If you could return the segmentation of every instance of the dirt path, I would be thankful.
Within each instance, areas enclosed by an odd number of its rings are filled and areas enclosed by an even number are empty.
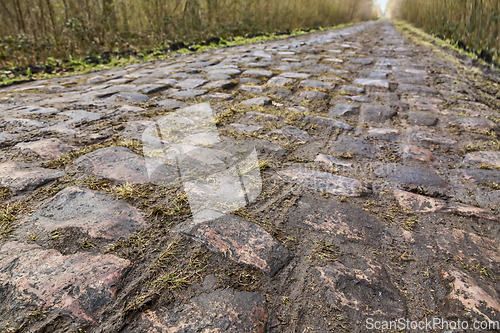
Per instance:
[[[288,39],[176,57],[164,62],[138,64],[92,74],[36,82],[0,89],[0,212],[0,330],[4,332],[368,332],[367,321],[447,319],[500,321],[500,250],[500,162],[498,86],[461,60],[437,48],[404,37],[386,20]]]

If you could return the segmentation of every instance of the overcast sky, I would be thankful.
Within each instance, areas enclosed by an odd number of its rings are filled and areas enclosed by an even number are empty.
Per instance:
[[[377,3],[379,3],[383,13],[384,12],[385,12],[387,1],[388,0],[376,0]]]

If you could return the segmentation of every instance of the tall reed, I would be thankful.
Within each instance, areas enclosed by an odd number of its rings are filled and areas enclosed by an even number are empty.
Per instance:
[[[478,53],[483,51],[483,55],[491,54],[494,61],[499,62],[500,50],[500,0],[392,0],[388,5],[389,14],[394,17],[407,21],[423,29],[428,32],[445,37],[456,43],[461,41],[468,48]]]
[[[317,27],[370,19],[374,17],[372,0],[0,0],[0,66],[19,65],[45,61],[48,57],[61,58],[88,56],[105,51],[162,47],[178,41],[195,42],[214,36],[225,38],[232,36]]]

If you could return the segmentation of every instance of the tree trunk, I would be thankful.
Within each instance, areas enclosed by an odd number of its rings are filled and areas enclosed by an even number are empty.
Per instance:
[[[39,0],[38,2],[40,13],[40,18],[39,18],[41,29],[41,35],[43,36],[47,36],[46,27],[45,14],[44,9],[44,5],[42,0]]]
[[[114,5],[113,0],[103,0],[103,17],[107,27],[105,28],[113,28],[113,30],[116,26],[116,19],[114,9]]]
[[[15,8],[17,15],[18,26],[23,33],[26,33],[26,31],[23,13],[21,7],[19,0],[15,0]]]
[[[10,11],[9,10],[4,1],[5,0],[0,0],[0,4],[2,8],[2,16],[6,22],[5,16],[6,17],[8,17],[12,24],[12,26],[15,26],[16,24],[14,17]],[[6,35],[9,33],[5,32]],[[5,22],[4,23],[5,25]]]
[[[50,18],[53,31],[54,34],[57,38],[59,35],[58,30],[55,23],[54,13],[53,8],[51,4],[50,0],[46,0],[46,2],[49,13]]]

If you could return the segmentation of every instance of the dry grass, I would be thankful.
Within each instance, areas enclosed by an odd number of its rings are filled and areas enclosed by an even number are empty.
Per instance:
[[[165,288],[170,289],[179,289],[193,283],[207,267],[203,257],[203,253],[200,251],[193,253],[190,257],[187,265],[183,265],[182,269],[178,268],[178,266],[170,265],[177,260],[176,255],[181,254],[176,251],[180,240],[176,239],[170,243],[165,251],[161,253],[157,261],[152,265],[151,269],[157,271],[157,276],[152,283],[153,286],[161,289]]]
[[[322,241],[318,241],[314,243],[313,256],[318,259],[330,261],[335,261],[337,258],[339,253],[339,249],[334,245],[332,244],[328,244]]]
[[[22,208],[19,204],[15,203],[13,204],[9,204],[0,206],[0,239],[6,237],[13,231],[14,227],[14,223],[16,220],[16,214],[20,212]]]
[[[414,231],[415,228],[417,223],[419,223],[420,222],[416,219],[417,218],[411,217],[404,222],[402,226],[403,228],[404,229],[408,231]]]
[[[132,199],[143,198],[147,197],[147,194],[145,189],[143,186],[134,184],[130,184],[126,183],[127,184],[121,184],[114,187],[110,189],[110,192],[114,195],[121,198],[126,199]]]
[[[79,157],[94,151],[98,149],[103,148],[109,147],[112,143],[108,143],[104,144],[97,144],[86,147],[82,149],[65,154],[56,159],[45,163],[41,166],[48,168],[56,169],[67,165],[72,162]]]
[[[44,163],[42,167],[50,168],[54,169],[63,167],[73,162],[75,159],[99,149],[109,147],[113,145],[129,148],[135,152],[142,155],[141,143],[137,141],[133,140],[125,140],[116,142],[108,141],[88,146],[79,150],[73,151],[69,153],[61,155],[60,157],[54,160]]]
[[[481,183],[482,185],[490,188],[494,190],[500,190],[500,183],[494,182],[487,182],[485,181]]]
[[[5,188],[0,188],[0,201],[2,201],[9,198],[11,195],[11,193],[9,189]]]

